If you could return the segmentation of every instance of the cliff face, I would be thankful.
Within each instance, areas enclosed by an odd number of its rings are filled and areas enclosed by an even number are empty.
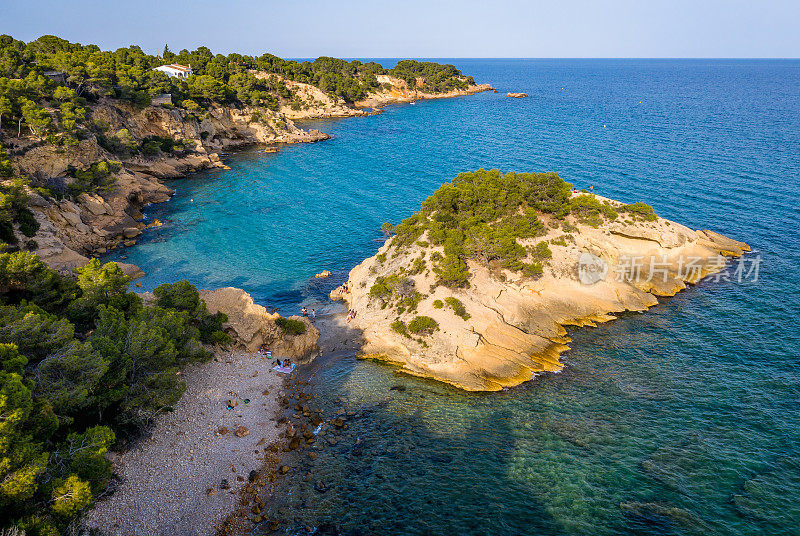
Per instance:
[[[347,291],[340,287],[331,296],[344,299],[356,316],[349,324],[363,332],[365,354],[401,364],[407,373],[440,380],[468,390],[496,390],[532,379],[539,372],[560,370],[559,354],[568,349],[565,325],[592,325],[616,318],[612,315],[625,311],[641,311],[658,304],[657,296],[671,296],[704,277],[725,268],[724,256],[740,256],[750,247],[710,231],[695,231],[668,220],[607,222],[597,227],[581,223],[569,215],[570,233],[548,223],[546,236],[519,242],[524,246],[547,239],[552,255],[539,278],[524,277],[517,273],[469,261],[470,287],[456,291],[436,284],[436,276],[430,269],[431,256],[442,252],[442,248],[428,245],[424,235],[415,246],[398,251],[391,238],[374,257],[368,258],[350,272]],[[370,292],[376,281],[401,272],[423,296],[413,313],[406,310],[399,315]],[[391,325],[399,319],[408,325],[415,316],[427,316],[438,322],[438,329],[429,335],[399,332]],[[420,274],[408,269],[421,258],[428,263]],[[465,308],[459,315],[446,299],[455,297]]]

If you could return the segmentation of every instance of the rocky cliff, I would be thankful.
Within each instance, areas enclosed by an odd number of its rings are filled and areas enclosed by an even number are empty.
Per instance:
[[[210,313],[222,312],[228,316],[228,322],[224,324],[224,328],[232,337],[235,344],[248,352],[257,352],[262,345],[266,345],[276,358],[290,357],[301,363],[311,361],[319,352],[318,342],[319,332],[308,318],[293,316],[289,318],[303,324],[305,328],[303,333],[295,335],[289,333],[276,323],[281,317],[277,314],[271,314],[262,306],[255,304],[251,296],[241,289],[227,287],[209,291],[201,291],[200,296],[205,302]]]
[[[517,241],[526,248],[544,242],[552,253],[540,275],[533,276],[468,259],[468,288],[454,289],[438,284],[433,259],[441,258],[444,248],[429,243],[427,231],[410,247],[397,244],[397,237],[388,240],[376,255],[367,259],[350,271],[348,283],[333,292],[331,297],[345,299],[355,316],[350,325],[364,334],[363,354],[400,364],[404,372],[440,380],[468,390],[496,390],[532,379],[539,372],[561,370],[560,354],[568,348],[567,325],[584,326],[607,321],[623,311],[642,311],[657,304],[659,296],[670,296],[726,266],[725,256],[741,256],[750,247],[711,231],[696,231],[653,215],[652,220],[630,217],[588,224],[572,214],[560,221],[545,214],[538,214],[547,229],[541,236]],[[396,308],[385,296],[392,291],[404,306]],[[622,204],[594,196],[617,209]]]
[[[123,132],[137,143],[154,138],[180,141],[182,149],[175,152],[159,152],[148,157],[138,155],[125,158],[110,152],[97,136],[82,140],[77,145],[65,147],[19,139],[8,139],[3,142],[17,148],[11,155],[16,174],[29,177],[34,185],[55,185],[63,190],[75,181],[74,175],[89,170],[95,163],[120,161],[120,170],[113,172],[113,181],[107,186],[74,196],[57,199],[28,187],[29,204],[40,227],[32,241],[19,235],[20,244],[35,244],[35,250],[48,265],[61,272],[67,272],[86,263],[91,256],[101,255],[114,248],[133,245],[144,228],[141,211],[144,206],[168,200],[173,192],[159,180],[178,177],[197,170],[225,166],[218,152],[252,144],[273,144],[311,142],[328,139],[328,135],[316,130],[302,130],[291,119],[366,115],[363,106],[376,106],[422,98],[450,97],[469,94],[490,89],[489,85],[471,86],[467,89],[438,94],[427,94],[407,89],[405,81],[390,79],[367,100],[353,106],[310,85],[292,81],[285,81],[300,99],[302,106],[294,107],[284,104],[278,112],[262,108],[213,106],[207,110],[194,112],[169,106],[137,107],[119,100],[105,99],[89,107],[90,121],[111,136]],[[135,267],[124,266],[130,276],[142,275]],[[257,72],[258,76],[276,76]]]

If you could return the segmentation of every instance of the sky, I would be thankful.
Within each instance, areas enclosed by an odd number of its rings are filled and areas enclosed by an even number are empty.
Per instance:
[[[800,0],[465,0],[380,0],[191,0],[0,0],[0,32],[28,42],[46,33],[109,50],[137,43],[147,52],[159,54],[167,43],[173,51],[207,45],[213,52],[255,54],[269,52],[287,58],[310,58],[320,56],[389,58],[398,57],[450,58],[469,57],[507,57],[558,58],[566,57],[669,58],[800,58]]]

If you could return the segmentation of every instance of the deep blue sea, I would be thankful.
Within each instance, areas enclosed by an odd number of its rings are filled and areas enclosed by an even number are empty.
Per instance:
[[[306,123],[334,136],[327,142],[286,147],[274,155],[251,151],[229,156],[230,171],[208,171],[169,183],[177,190],[173,201],[147,209],[147,218],[160,218],[166,225],[146,231],[139,245],[107,257],[137,264],[146,270],[145,289],[184,277],[203,289],[230,285],[245,288],[259,302],[293,315],[302,304],[328,309],[325,297],[353,266],[379,248],[380,223],[404,219],[443,182],[463,171],[481,167],[520,171],[555,171],[567,181],[624,202],[647,201],[663,217],[748,242],[761,261],[758,277],[742,281],[704,281],[643,314],[628,315],[596,328],[572,330],[572,350],[563,355],[565,370],[499,393],[468,394],[434,382],[397,375],[390,367],[348,356],[321,358],[311,369],[317,404],[332,412],[341,401],[356,414],[336,446],[322,449],[316,462],[300,455],[291,461],[295,475],[311,469],[313,477],[284,480],[270,514],[282,518],[280,533],[299,534],[331,522],[344,534],[441,535],[800,534],[800,283],[800,61],[702,60],[460,60],[449,60],[478,81],[492,83],[500,92],[388,107],[382,115]],[[508,90],[530,93],[527,99],[506,99]],[[335,273],[329,281],[312,278],[325,268]],[[318,479],[328,484],[325,494],[312,489]],[[363,451],[352,451],[357,439]]]

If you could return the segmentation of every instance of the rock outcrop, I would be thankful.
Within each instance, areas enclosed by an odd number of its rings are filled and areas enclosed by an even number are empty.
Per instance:
[[[428,93],[419,89],[424,83],[423,79],[417,79],[417,87],[409,89],[407,81],[387,75],[377,75],[381,87],[373,92],[365,99],[354,103],[358,107],[379,108],[386,105],[411,102],[418,100],[448,98],[470,95],[495,89],[489,84],[480,84],[470,85],[465,89],[455,89],[447,92],[433,93]]]
[[[222,312],[228,316],[228,321],[223,327],[231,335],[236,345],[251,353],[258,351],[262,345],[266,345],[272,352],[274,357],[288,357],[302,363],[311,361],[319,352],[318,342],[319,332],[308,318],[293,316],[288,318],[305,324],[305,333],[298,335],[287,334],[275,321],[281,317],[277,313],[271,314],[262,306],[255,304],[251,296],[241,289],[227,287],[209,291],[201,291],[200,296],[206,303],[210,313]]]
[[[510,92],[506,94],[506,97],[511,98],[525,98],[529,96],[527,93],[519,92]]]
[[[364,333],[363,354],[400,364],[404,372],[440,380],[468,390],[496,390],[532,379],[539,372],[561,370],[560,354],[567,349],[569,340],[564,325],[590,326],[616,318],[614,314],[626,311],[642,311],[657,304],[659,296],[670,296],[705,277],[726,268],[726,257],[742,255],[750,246],[710,231],[697,231],[661,218],[651,221],[626,217],[594,227],[569,216],[560,224],[552,219],[544,221],[548,234],[536,239],[519,240],[523,246],[547,240],[552,255],[540,277],[525,277],[515,272],[468,260],[470,288],[454,290],[437,284],[437,276],[431,268],[431,258],[442,254],[442,247],[429,244],[425,234],[412,247],[396,248],[391,238],[372,256],[351,270],[347,284],[334,291],[330,297],[345,299],[355,316],[349,324]],[[403,284],[422,293],[414,312],[387,307],[371,290],[377,279],[403,273]],[[437,330],[427,334],[409,333],[400,321],[408,327],[415,316],[427,316],[438,322]],[[460,312],[448,305],[448,298],[456,298],[464,307]],[[411,269],[421,258],[423,269]]]

